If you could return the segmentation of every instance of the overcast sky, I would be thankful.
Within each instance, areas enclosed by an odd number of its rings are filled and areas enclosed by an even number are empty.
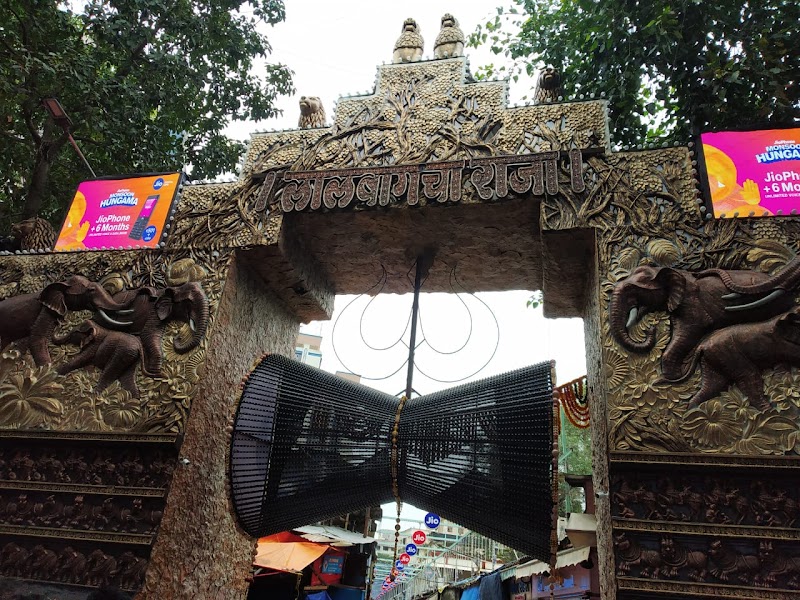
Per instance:
[[[252,132],[296,127],[299,114],[298,102],[301,95],[321,97],[331,123],[334,102],[338,97],[373,90],[378,64],[391,61],[394,44],[407,17],[416,19],[425,42],[425,57],[433,56],[433,43],[439,31],[442,14],[454,14],[466,36],[495,13],[495,1],[404,0],[399,2],[342,0],[327,2],[320,0],[286,0],[287,21],[265,30],[275,51],[269,61],[286,63],[294,72],[296,96],[280,98],[277,105],[285,111],[282,117],[258,123],[236,123],[228,133],[244,141]],[[468,380],[473,380],[554,358],[560,384],[585,374],[583,326],[579,319],[546,320],[540,311],[525,307],[530,291],[515,292],[479,294],[480,299],[439,294],[423,294],[420,305],[422,324],[417,341],[425,340],[417,354],[417,363],[421,370],[437,379],[455,381],[473,373],[486,362],[486,367]],[[368,348],[389,346],[404,335],[408,340],[408,319],[411,309],[412,295],[387,295],[378,297],[367,309],[369,298],[337,297],[334,318],[328,322],[306,325],[302,330],[323,336],[322,367],[325,371],[351,370],[366,377],[382,378],[403,366],[409,350],[401,343],[382,353]],[[362,382],[393,395],[405,389],[406,371],[403,367],[393,378]],[[413,387],[423,395],[458,383],[439,383],[416,372]],[[466,49],[473,72],[483,63],[502,60],[485,50]],[[510,84],[510,100],[513,104],[532,91],[530,79]],[[385,505],[383,527],[391,527],[394,505]],[[403,518],[420,519],[424,511],[404,508]],[[457,355],[439,355],[453,350],[467,344]],[[340,318],[343,307],[350,305]]]

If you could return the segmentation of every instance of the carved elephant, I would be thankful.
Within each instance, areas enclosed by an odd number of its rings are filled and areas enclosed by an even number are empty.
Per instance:
[[[57,344],[64,344],[68,343],[80,346],[81,351],[58,369],[59,374],[64,375],[76,369],[94,365],[102,371],[95,389],[99,394],[114,381],[119,381],[122,388],[128,391],[135,397],[139,398],[139,390],[135,380],[136,367],[142,357],[142,345],[139,337],[121,332],[108,330],[91,320],[86,320],[73,330],[62,336],[54,336],[53,341]]]
[[[700,363],[702,372],[700,388],[690,401],[689,406],[694,407],[714,397],[735,383],[753,405],[765,410],[771,407],[764,393],[762,371],[781,363],[800,367],[800,306],[791,311],[763,322],[736,325],[713,332],[698,345],[687,375],[692,371],[695,364]]]
[[[48,579],[56,570],[58,566],[58,555],[53,551],[48,549],[41,545],[36,545],[32,550],[30,558],[29,577],[33,579]]]
[[[147,568],[147,560],[143,558],[139,557],[128,551],[120,555],[118,565],[120,587],[124,589],[137,589],[142,586]]]
[[[9,577],[22,577],[26,576],[30,555],[29,551],[13,542],[9,542],[4,546],[0,552],[0,573]]]
[[[683,377],[692,351],[704,336],[715,330],[742,323],[762,321],[789,310],[793,304],[792,295],[784,293],[778,288],[773,288],[771,292],[763,290],[771,280],[785,283],[783,278],[749,270],[712,270],[693,272],[664,267],[639,266],[626,278],[617,283],[612,293],[609,310],[611,335],[628,351],[641,353],[648,352],[654,347],[656,335],[655,327],[648,330],[643,341],[633,340],[629,330],[646,314],[659,311],[669,312],[671,324],[671,337],[661,357],[662,374],[666,380],[678,380]],[[735,291],[757,289],[755,293]]]
[[[69,583],[79,583],[82,575],[86,567],[86,559],[83,554],[75,550],[70,546],[66,546],[59,555],[59,566],[55,573],[57,579]]]
[[[141,340],[143,351],[143,369],[146,374],[152,376],[160,376],[163,359],[162,338],[169,320],[178,320],[189,324],[191,335],[185,340],[179,336],[174,340],[173,345],[175,351],[182,354],[190,351],[198,346],[206,333],[209,317],[209,305],[207,297],[201,285],[194,281],[177,286],[158,289],[150,287],[144,287],[120,292],[112,296],[115,302],[124,305],[125,311],[98,312],[97,318],[102,320],[108,328],[138,336]]]
[[[0,301],[0,351],[12,342],[27,339],[27,345],[37,366],[50,364],[51,360],[47,345],[58,322],[63,319],[68,311],[95,310],[103,312],[110,310],[124,310],[126,305],[116,300],[99,284],[79,275],[74,275],[63,281],[50,284],[39,293],[23,294]]]
[[[85,583],[92,586],[105,586],[110,584],[114,579],[118,572],[117,560],[112,556],[106,554],[97,548],[87,558],[85,577]]]

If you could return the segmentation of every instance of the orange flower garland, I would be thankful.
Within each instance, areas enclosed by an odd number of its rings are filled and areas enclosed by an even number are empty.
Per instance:
[[[579,378],[560,386],[556,389],[559,400],[569,421],[574,427],[582,429],[589,427],[590,421],[588,402],[588,388],[586,376]]]

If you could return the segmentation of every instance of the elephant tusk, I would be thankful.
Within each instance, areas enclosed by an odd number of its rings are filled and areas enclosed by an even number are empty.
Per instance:
[[[633,306],[630,310],[627,322],[626,323],[626,329],[630,329],[634,325],[636,324],[638,315],[638,306]]]
[[[724,300],[731,300],[738,299],[742,297],[742,294],[734,292],[732,293],[723,295],[722,298]]]
[[[123,309],[114,311],[113,312],[121,315],[124,314],[126,315],[134,313],[136,311],[133,309]]]
[[[192,318],[189,319],[189,324],[190,328],[193,333],[196,332],[196,326]]]
[[[734,312],[746,310],[763,306],[786,293],[786,291],[782,289],[776,289],[766,296],[747,304],[737,305],[725,307],[725,311]]]
[[[98,308],[98,312],[103,319],[110,324],[120,326],[128,326],[133,324],[133,321],[118,321],[112,318],[102,309]]]

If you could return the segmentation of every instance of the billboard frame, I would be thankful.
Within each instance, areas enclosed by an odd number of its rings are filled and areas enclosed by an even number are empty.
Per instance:
[[[770,130],[791,130],[800,128],[800,123],[789,123],[777,124],[765,122],[743,126],[727,128],[714,128],[703,131],[697,129],[692,136],[692,140],[695,146],[697,181],[701,195],[702,204],[706,215],[710,215],[711,219],[734,218],[763,218],[764,215],[741,215],[737,217],[727,215],[723,217],[716,217],[713,204],[702,138],[703,134],[724,133],[743,133]],[[774,216],[797,216],[798,213],[773,215]]]
[[[164,228],[160,235],[160,239],[155,248],[162,246],[168,235],[168,226],[173,220],[184,185],[188,179],[185,170],[159,171],[109,175],[105,175],[79,181],[75,187],[65,214],[57,233],[56,239],[53,246],[53,252],[63,253],[74,252],[84,252],[103,251],[103,248],[68,249],[59,250],[56,247],[69,217],[70,210],[81,185],[88,182],[121,180],[174,175],[178,174],[178,179],[164,221]],[[152,247],[127,247],[114,246],[106,247],[105,251],[113,250],[152,249]]]

